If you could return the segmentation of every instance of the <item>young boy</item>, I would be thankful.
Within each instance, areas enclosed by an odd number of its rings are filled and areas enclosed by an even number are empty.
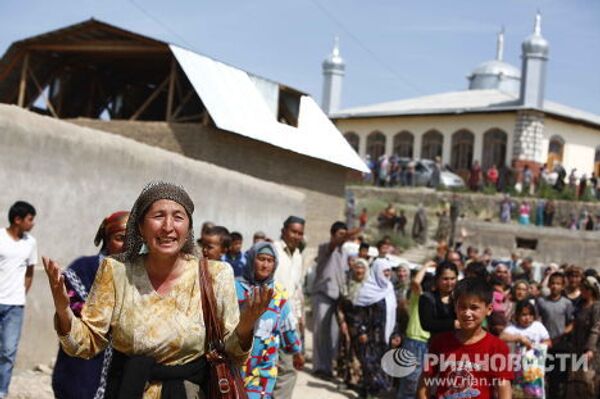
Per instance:
[[[546,328],[552,341],[552,345],[549,350],[549,354],[554,355],[570,352],[569,335],[573,331],[574,308],[571,300],[562,295],[565,287],[565,276],[560,272],[555,272],[550,275],[548,282],[550,293],[547,297],[541,297],[537,299],[537,312],[540,317],[543,324]],[[548,392],[556,393],[562,397],[566,389],[568,373],[556,366],[548,375]]]
[[[37,244],[33,236],[28,233],[33,229],[36,210],[31,204],[23,201],[18,201],[9,208],[8,215],[10,226],[4,229],[0,229],[0,363],[0,398],[7,396],[23,323],[26,295],[32,284],[34,269],[37,259]]]
[[[478,279],[466,278],[457,284],[453,294],[455,310],[460,328],[454,331],[437,334],[432,340],[425,361],[424,370],[421,376],[417,393],[418,399],[427,399],[429,390],[433,387],[436,398],[451,399],[481,398],[488,399],[495,397],[499,399],[508,399],[512,398],[510,381],[514,378],[509,350],[505,343],[483,329],[482,322],[492,313],[492,304],[493,290],[487,283]]]
[[[201,240],[203,256],[209,260],[222,260],[222,258],[227,252],[230,246],[231,241],[229,232],[224,226],[214,226],[207,229],[203,232]]]
[[[369,261],[370,258],[369,253],[370,246],[368,243],[364,242],[362,242],[359,247],[358,257],[365,260]]]
[[[231,243],[227,252],[222,258],[223,261],[228,262],[232,266],[234,273],[235,277],[241,276],[246,262],[246,259],[242,251],[243,238],[240,232],[232,232],[230,235]]]

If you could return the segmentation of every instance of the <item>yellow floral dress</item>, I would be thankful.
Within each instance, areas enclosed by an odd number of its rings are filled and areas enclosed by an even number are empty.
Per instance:
[[[139,355],[152,356],[159,364],[170,365],[185,364],[197,359],[205,352],[205,332],[199,287],[198,267],[199,261],[195,256],[186,255],[184,271],[168,294],[160,295],[153,288],[144,265],[144,257],[139,257],[134,264],[124,264],[110,258],[104,260],[98,272],[87,301],[82,310],[81,318],[73,318],[69,335],[59,336],[62,348],[68,355],[90,359],[109,345],[109,333],[114,349],[128,355]],[[235,363],[242,366],[249,353],[241,348],[237,335],[233,332],[240,320],[233,271],[226,263],[209,261],[209,270],[212,275],[218,315],[224,321],[226,350]],[[150,382],[144,394],[144,399],[160,399],[161,382]]]

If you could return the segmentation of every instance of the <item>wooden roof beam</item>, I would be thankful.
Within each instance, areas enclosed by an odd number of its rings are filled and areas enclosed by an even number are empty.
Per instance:
[[[168,53],[169,51],[168,47],[155,47],[136,44],[124,44],[121,42],[87,42],[89,43],[73,44],[32,44],[26,47],[30,50],[39,51],[74,52],[115,52],[138,53]]]

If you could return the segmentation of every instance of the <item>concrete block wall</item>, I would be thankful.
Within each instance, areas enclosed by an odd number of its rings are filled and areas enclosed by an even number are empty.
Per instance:
[[[330,223],[343,217],[345,188],[347,169],[339,166],[289,151],[236,134],[211,127],[205,127],[198,124],[172,124],[160,122],[106,121],[79,118],[70,121],[76,124],[110,132],[190,157],[256,177],[260,179],[281,184],[304,193],[306,197],[306,217],[307,221],[306,232],[309,248],[315,248],[320,242],[328,240]]]
[[[77,257],[96,253],[93,238],[102,218],[116,210],[129,210],[142,188],[148,181],[160,179],[175,182],[185,187],[195,203],[194,223],[196,233],[204,220],[213,220],[231,226],[249,236],[258,228],[273,236],[277,236],[283,219],[291,214],[306,215],[306,195],[297,190],[193,159],[112,134],[37,115],[14,106],[0,105],[0,217],[6,217],[9,206],[19,199],[31,202],[37,209],[36,225],[32,233],[38,241],[40,255],[47,255],[55,258],[64,266]],[[28,299],[25,324],[16,366],[21,368],[47,362],[56,355],[57,340],[51,323],[53,308],[46,280],[40,260]]]
[[[541,163],[545,161],[542,158],[543,151],[544,125],[544,113],[537,111],[518,111],[517,116],[514,137],[514,147],[513,159],[531,161]]]

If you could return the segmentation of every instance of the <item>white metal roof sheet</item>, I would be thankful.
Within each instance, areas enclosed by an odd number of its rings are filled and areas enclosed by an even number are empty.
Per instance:
[[[170,44],[170,49],[207,109],[216,126],[221,129],[241,135],[301,154],[363,172],[368,172],[368,167],[348,143],[339,131],[311,97],[302,95],[297,128],[278,122],[267,102],[247,72],[196,53]]]
[[[469,90],[454,92],[450,92],[397,101],[380,103],[366,106],[349,108],[335,112],[332,117],[337,119],[381,116],[414,115],[449,113],[479,112],[523,109],[518,103],[518,95],[494,89],[486,90]],[[600,126],[600,115],[595,114],[563,105],[545,99],[543,108],[541,111],[571,119]]]

